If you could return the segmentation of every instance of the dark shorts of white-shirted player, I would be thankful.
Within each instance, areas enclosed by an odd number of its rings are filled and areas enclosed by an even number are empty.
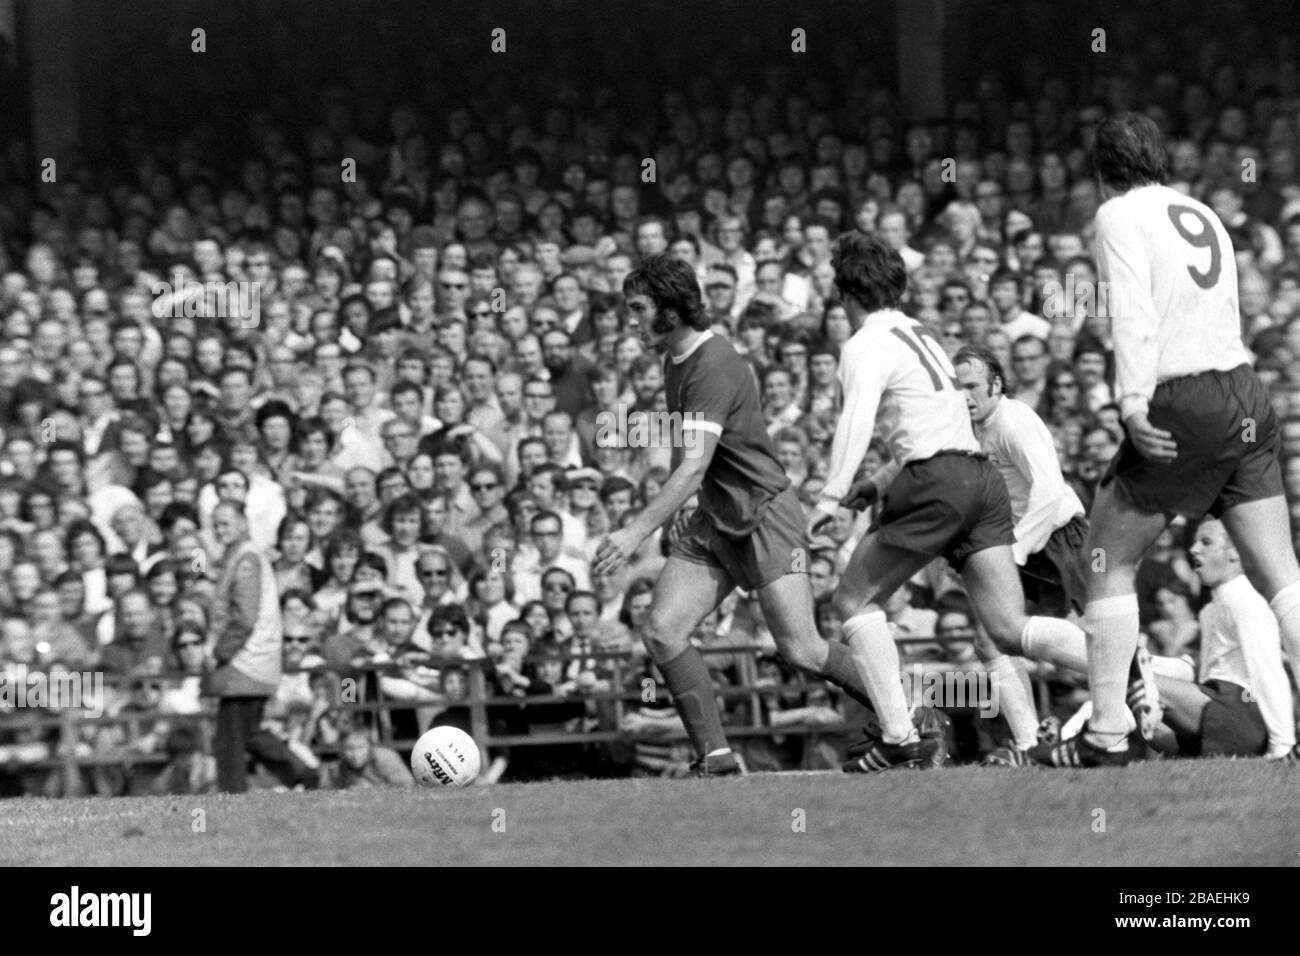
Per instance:
[[[929,458],[907,463],[883,494],[880,510],[870,530],[882,544],[925,555],[942,555],[959,573],[970,555],[985,549],[1014,544],[1014,519],[1004,478],[986,456],[977,452],[943,451]]]
[[[798,561],[799,555],[808,552],[804,533],[804,514],[793,488],[788,487],[759,507],[756,522],[750,534],[744,537],[734,537],[720,533],[704,509],[696,509],[678,540],[672,547],[670,555],[692,563],[721,568],[730,576],[734,585],[749,591],[760,589],[791,573],[806,573],[806,561]]]
[[[1032,604],[1037,614],[1064,618],[1071,609],[1080,614],[1084,613],[1089,564],[1085,547],[1089,526],[1085,516],[1080,514],[1075,516],[1065,525],[1053,531],[1042,549],[1029,555],[1024,566],[1019,569],[1026,600]]]
[[[1232,682],[1215,679],[1196,685],[1209,699],[1202,710],[1198,729],[1195,735],[1174,730],[1181,755],[1189,757],[1238,756],[1259,756],[1266,753],[1268,742],[1267,726],[1259,707],[1244,687]]]
[[[1276,416],[1263,383],[1247,364],[1228,371],[1210,371],[1174,378],[1158,385],[1150,402],[1148,418],[1153,427],[1171,432],[1177,447],[1177,458],[1171,463],[1149,462],[1126,437],[1102,479],[1102,487],[1114,481],[1116,495],[1128,504],[1148,512],[1183,516],[1194,521],[1207,514],[1217,517],[1233,506],[1280,496],[1284,493],[1279,461],[1279,431]]]

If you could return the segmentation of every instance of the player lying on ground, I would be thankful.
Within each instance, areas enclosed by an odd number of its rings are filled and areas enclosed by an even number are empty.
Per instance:
[[[722,729],[711,678],[701,653],[688,640],[697,623],[738,586],[756,592],[763,615],[782,656],[794,667],[832,682],[868,707],[871,700],[844,644],[828,644],[816,631],[811,587],[805,570],[807,546],[803,533],[803,511],[769,440],[753,373],[731,344],[710,332],[697,280],[690,266],[664,255],[649,258],[623,282],[627,305],[645,345],[666,356],[665,387],[669,411],[682,422],[674,440],[672,473],[660,492],[631,524],[609,535],[597,550],[594,570],[597,575],[613,573],[653,531],[673,519],[692,495],[699,494],[699,506],[678,533],[669,557],[657,581],[649,617],[641,635],[665,679],[699,758],[695,769],[705,775],[734,773],[739,769]]]
[[[849,769],[872,771],[924,763],[934,742],[918,739],[899,679],[899,656],[882,608],[885,598],[937,556],[943,555],[962,576],[978,619],[1000,653],[984,663],[998,689],[1000,710],[1011,728],[1017,750],[1009,762],[1025,764],[1025,751],[1036,743],[1037,715],[1022,664],[1006,655],[1025,655],[1067,667],[1078,667],[1086,656],[1083,631],[1065,620],[1026,616],[1024,596],[1013,555],[1013,521],[1006,483],[975,440],[965,398],[949,359],[926,329],[897,309],[906,287],[906,271],[900,256],[877,237],[854,232],[838,239],[833,256],[837,286],[845,299],[866,312],[859,329],[843,348],[839,372],[845,406],[834,435],[829,478],[807,529],[812,536],[840,504],[861,510],[881,495],[880,517],[854,552],[833,598],[844,620],[843,629],[880,721],[880,736],[861,745],[862,756]],[[893,461],[875,477],[852,484],[878,422],[882,427]]]
[[[1163,711],[1163,723],[1148,741],[1158,749],[1187,756],[1264,756],[1287,759],[1296,745],[1293,701],[1283,662],[1278,624],[1268,605],[1243,574],[1239,555],[1220,520],[1208,518],[1199,526],[1190,554],[1192,565],[1204,585],[1212,590],[1212,600],[1200,613],[1200,679],[1186,658],[1152,658]]]
[[[1068,766],[1124,765],[1140,749],[1125,690],[1139,634],[1139,610],[1135,585],[1136,565],[1176,514],[1195,520],[1208,513],[1219,516],[1239,550],[1245,576],[1270,603],[1294,669],[1300,674],[1300,569],[1293,551],[1278,459],[1278,425],[1265,388],[1252,369],[1242,340],[1234,250],[1222,223],[1210,208],[1164,185],[1167,157],[1162,135],[1154,122],[1141,114],[1129,113],[1105,118],[1096,129],[1092,153],[1104,201],[1095,218],[1099,280],[1108,287],[1116,367],[1116,387],[1127,436],[1104,477],[1091,513],[1086,553],[1102,555],[1105,570],[1089,576],[1086,613],[1090,687],[1095,710],[1081,735],[1034,752],[1043,763]],[[1147,736],[1158,726],[1158,713],[1142,710]]]

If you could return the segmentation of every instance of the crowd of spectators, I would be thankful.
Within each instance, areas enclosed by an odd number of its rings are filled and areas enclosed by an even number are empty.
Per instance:
[[[1244,337],[1275,400],[1294,526],[1300,529],[1300,58],[1286,38],[1244,65],[1213,39],[1139,75],[1113,75],[1082,90],[1050,74],[1024,90],[990,73],[944,117],[904,124],[894,97],[859,74],[838,77],[855,122],[823,104],[825,85],[774,66],[757,85],[672,84],[662,93],[651,152],[571,90],[543,114],[487,118],[455,105],[436,116],[407,102],[384,103],[382,128],[360,125],[361,95],[331,87],[298,123],[252,109],[237,162],[212,162],[202,128],[173,138],[123,137],[124,163],[62,166],[56,182],[9,184],[0,212],[0,667],[91,671],[138,680],[108,699],[105,714],[139,718],[63,740],[0,708],[0,777],[7,792],[183,790],[212,786],[201,690],[215,640],[209,602],[222,555],[211,520],[219,502],[240,504],[254,545],[272,561],[283,622],[283,677],[262,724],[317,781],[343,786],[407,782],[376,738],[409,742],[434,721],[470,727],[467,695],[478,672],[486,692],[519,701],[488,708],[494,734],[624,729],[627,745],[552,744],[495,751],[485,779],[683,770],[680,728],[638,638],[666,542],[652,537],[618,576],[592,577],[589,562],[603,534],[626,523],[663,485],[670,459],[654,414],[666,408],[660,357],[646,353],[623,308],[622,281],[643,257],[666,252],[694,266],[713,324],[750,362],[777,455],[809,508],[822,488],[839,407],[837,354],[861,318],[837,296],[828,254],[835,237],[849,228],[881,233],[910,269],[906,307],[952,355],[963,344],[987,345],[1002,357],[1010,393],[1034,406],[1055,434],[1062,471],[1087,505],[1123,435],[1113,395],[1107,295],[1096,289],[1091,224],[1100,198],[1086,158],[1092,128],[1110,109],[1144,109],[1168,134],[1172,185],[1214,207],[1235,241]],[[725,696],[734,724],[831,726],[852,715],[823,686],[791,684],[753,601],[737,593],[698,627],[697,642],[758,650],[710,657],[720,686],[759,689]],[[972,622],[958,578],[936,564],[891,599],[887,616],[908,646],[908,659],[970,667]],[[1141,566],[1142,626],[1162,654],[1196,653],[1199,585],[1176,527]],[[827,598],[870,517],[843,510],[808,555],[820,630],[834,641],[841,625]],[[752,766],[834,765],[837,737],[776,736],[744,748]],[[162,754],[148,773],[106,761],[79,783],[32,761],[74,745],[85,755]],[[379,713],[339,706],[381,699],[406,706]],[[1079,693],[1060,686],[1053,700],[1067,710]],[[865,471],[886,460],[874,442]],[[601,692],[628,692],[618,709]]]

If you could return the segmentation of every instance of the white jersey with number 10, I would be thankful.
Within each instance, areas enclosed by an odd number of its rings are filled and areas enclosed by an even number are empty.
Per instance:
[[[1236,264],[1231,242],[1219,218],[1209,207],[1166,186],[1141,186],[1105,202],[1096,214],[1096,241],[1099,281],[1105,283],[1109,298],[1116,367],[1116,390],[1123,417],[1145,411],[1157,384],[1172,378],[1213,370],[1228,371],[1251,359],[1241,337]]]
[[[831,454],[830,471],[819,505],[832,508],[847,492],[869,446],[877,420],[893,459],[893,470],[915,460],[923,460],[945,450],[979,452],[962,392],[956,384],[954,367],[936,339],[921,323],[893,309],[867,314],[860,329],[843,346],[838,370],[844,397],[844,408],[836,428]]]

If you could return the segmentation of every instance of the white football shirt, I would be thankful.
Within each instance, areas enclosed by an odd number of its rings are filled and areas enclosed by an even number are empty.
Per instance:
[[[1278,623],[1268,603],[1251,585],[1245,575],[1239,575],[1213,589],[1211,602],[1200,611],[1200,681],[1225,680],[1244,688],[1256,699],[1268,730],[1270,756],[1281,756],[1295,746],[1295,725],[1290,687],[1283,665]]]
[[[1219,218],[1209,207],[1164,185],[1147,185],[1103,202],[1096,215],[1096,250],[1100,281],[1107,285],[1114,343],[1117,399],[1124,418],[1146,410],[1158,382],[1212,370],[1228,371],[1251,359],[1241,337],[1235,256],[1231,242]]]
[[[981,447],[1002,475],[1007,486],[1015,522],[1015,540],[1013,554],[1018,565],[1023,565],[1028,556],[1041,550],[1053,532],[1085,512],[1081,501],[1062,476],[1053,438],[1043,421],[1028,405],[1013,398],[1002,398],[988,420],[973,427]]]
[[[974,437],[962,390],[955,384],[955,369],[936,339],[917,321],[896,310],[882,310],[866,315],[860,328],[842,348],[838,373],[845,404],[832,443],[830,472],[817,508],[833,514],[848,490],[870,444],[877,422],[892,456],[891,473],[914,460],[923,460],[945,450],[979,452],[979,444]]]

